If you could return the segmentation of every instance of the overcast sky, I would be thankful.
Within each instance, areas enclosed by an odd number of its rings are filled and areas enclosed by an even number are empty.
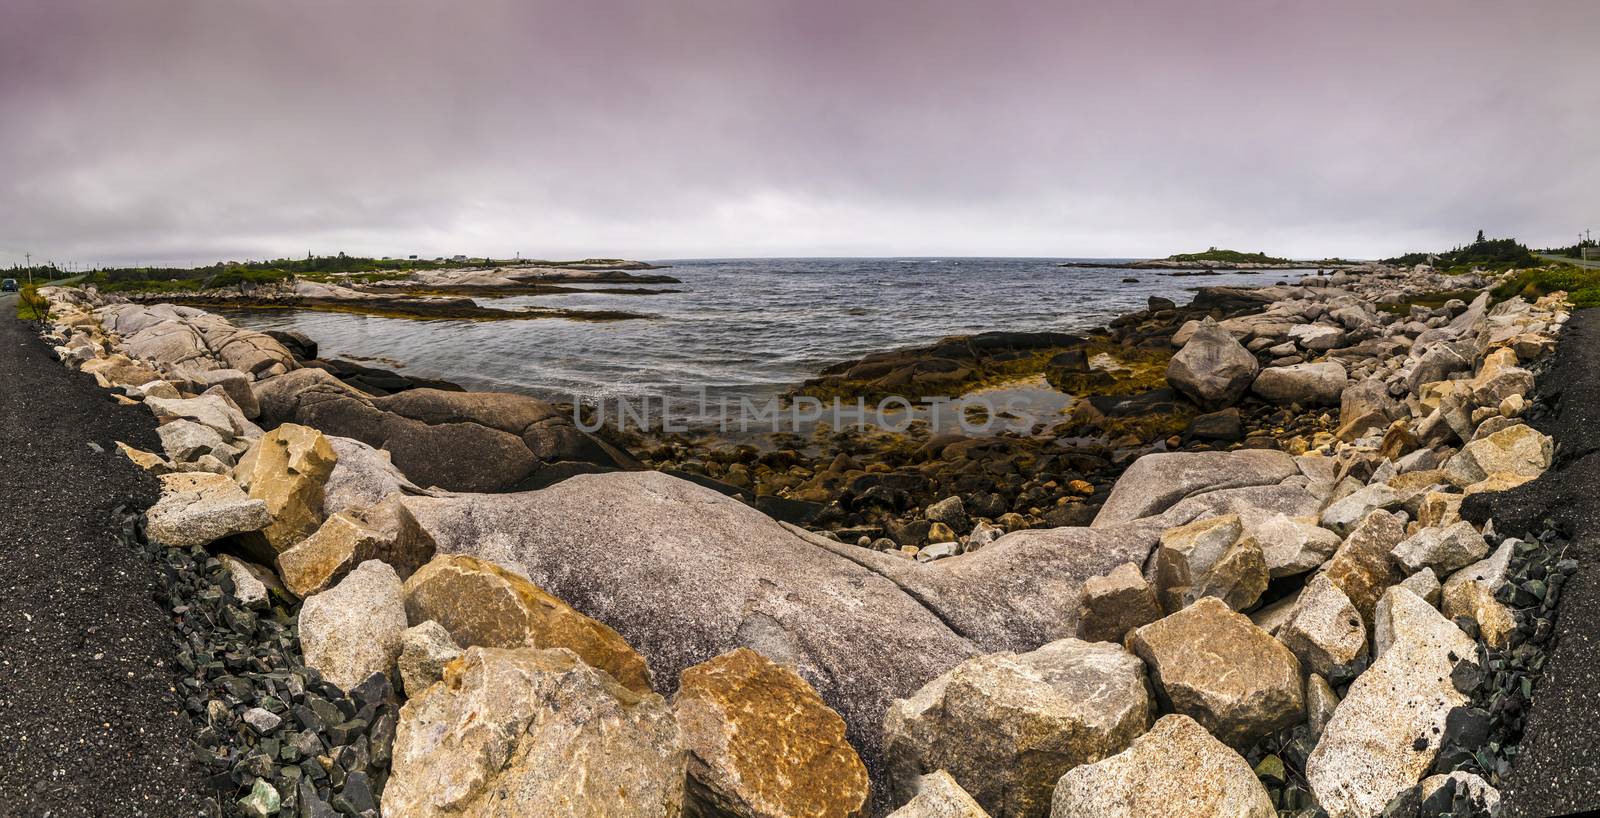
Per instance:
[[[33,258],[96,263],[187,262],[319,253],[661,258],[784,255],[949,255],[1144,256],[1221,246],[1301,256],[1373,256],[1456,245],[1480,229],[1541,245],[1572,241],[1580,228],[1600,228],[1600,7],[1594,0],[1218,0],[1214,2],[878,0],[0,0],[0,265]]]

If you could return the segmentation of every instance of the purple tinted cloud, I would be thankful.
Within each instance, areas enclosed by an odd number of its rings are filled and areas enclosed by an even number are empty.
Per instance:
[[[325,0],[6,0],[0,31],[0,263],[34,256],[99,262],[188,261],[316,252],[584,255],[953,254],[1140,255],[1222,245],[1306,255],[1373,255],[1452,244],[1479,228],[1552,244],[1593,223],[1600,156],[1593,126],[1600,103],[1600,7],[1590,2],[1171,2],[1109,3],[691,0],[624,2]]]

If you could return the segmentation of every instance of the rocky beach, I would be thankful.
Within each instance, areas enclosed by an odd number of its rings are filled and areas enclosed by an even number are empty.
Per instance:
[[[1544,500],[1501,507],[1576,468],[1568,414],[1585,410],[1550,373],[1570,325],[1583,323],[1561,292],[1523,297],[1500,286],[1518,271],[1447,273],[1425,265],[1352,264],[1266,285],[1200,287],[1185,304],[1159,295],[1103,326],[1071,332],[1016,327],[959,335],[839,362],[788,388],[786,399],[951,400],[976,424],[973,395],[1060,394],[1064,412],[963,434],[919,420],[901,430],[821,426],[755,438],[580,425],[570,408],[524,394],[478,391],[320,354],[316,337],[240,327],[203,295],[122,297],[86,287],[45,287],[51,310],[28,354],[51,354],[149,427],[116,447],[143,475],[150,497],[113,525],[156,582],[171,625],[171,687],[192,731],[195,793],[218,815],[897,816],[1330,816],[1541,815],[1522,762],[1553,778],[1571,766],[1538,745],[1546,660],[1560,652],[1562,589],[1588,576],[1576,555],[1591,531]],[[429,273],[354,286],[299,281],[248,296],[289,310],[357,306],[425,320],[485,293],[682,283],[610,261],[593,270]]]

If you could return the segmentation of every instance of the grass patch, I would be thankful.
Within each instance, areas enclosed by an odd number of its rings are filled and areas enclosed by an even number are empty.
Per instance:
[[[1600,269],[1588,269],[1572,265],[1557,265],[1525,270],[1496,286],[1491,292],[1494,299],[1500,301],[1519,296],[1532,300],[1557,291],[1566,291],[1574,307],[1581,308],[1600,306]]]
[[[1167,258],[1172,261],[1199,262],[1289,264],[1289,259],[1272,257],[1260,252],[1249,253],[1212,247],[1205,252],[1184,254],[1174,254]]]
[[[19,292],[17,308],[17,318],[21,320],[38,321],[48,320],[49,310],[49,301],[39,293],[37,285],[24,285]]]

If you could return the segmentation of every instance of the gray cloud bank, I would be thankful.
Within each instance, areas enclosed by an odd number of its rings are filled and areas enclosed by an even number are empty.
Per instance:
[[[38,257],[99,263],[179,262],[316,253],[675,257],[762,255],[1145,255],[1222,245],[1300,255],[1374,255],[1453,245],[1479,228],[1541,244],[1562,242],[1599,220],[1600,2],[1443,1],[975,2],[968,0],[591,0],[0,0],[0,265]]]

